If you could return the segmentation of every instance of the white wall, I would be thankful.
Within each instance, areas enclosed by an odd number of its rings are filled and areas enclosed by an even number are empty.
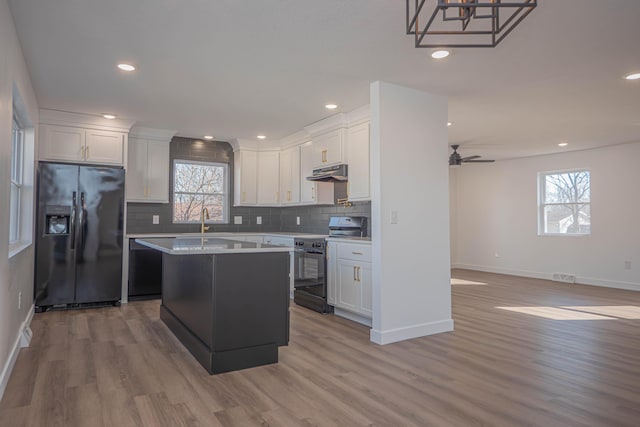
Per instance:
[[[449,174],[446,160],[448,155],[447,134],[447,99],[411,89],[377,81],[371,85],[372,232],[373,238],[373,312],[371,340],[381,344],[452,330],[451,307],[449,232]],[[397,212],[398,224],[391,224],[390,218],[393,211]]]
[[[550,279],[553,273],[574,274],[580,283],[640,290],[640,150],[640,142],[597,149],[502,161],[492,164],[466,165],[455,170],[457,185],[452,188],[456,209],[451,218],[456,225],[456,249],[453,259],[454,267]],[[537,173],[544,171],[553,171],[586,167],[591,172],[592,234],[584,237],[563,237],[537,236]],[[631,270],[625,269],[624,261],[631,261]]]
[[[10,181],[11,135],[13,95],[14,83],[24,102],[24,111],[33,125],[38,122],[38,107],[18,40],[9,8],[6,0],[0,0],[0,398],[6,385],[15,356],[21,328],[31,312],[33,297],[33,262],[34,258],[33,245],[11,258],[8,257]],[[22,293],[22,308],[18,309],[18,293]],[[31,225],[33,220],[29,218]]]

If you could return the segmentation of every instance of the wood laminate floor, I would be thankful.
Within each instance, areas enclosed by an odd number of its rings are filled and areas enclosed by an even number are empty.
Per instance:
[[[280,363],[210,377],[159,320],[159,301],[134,302],[121,307],[36,314],[32,323],[33,339],[30,348],[22,349],[0,407],[0,426],[312,426],[386,425],[391,426],[640,426],[640,293],[458,270],[452,285],[455,331],[384,346],[369,343],[369,329],[333,316],[324,316],[299,307],[292,306],[290,346],[280,349]]]

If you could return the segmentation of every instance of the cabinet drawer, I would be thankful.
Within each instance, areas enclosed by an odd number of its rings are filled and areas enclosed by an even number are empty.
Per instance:
[[[371,262],[372,256],[372,249],[370,245],[360,244],[339,243],[337,246],[337,253],[339,259],[345,259],[364,262]]]

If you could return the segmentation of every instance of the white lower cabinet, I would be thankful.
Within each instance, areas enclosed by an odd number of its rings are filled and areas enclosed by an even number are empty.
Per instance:
[[[293,247],[294,245],[294,238],[290,237],[276,236],[269,235],[265,235],[264,238],[264,243],[276,246],[280,246]]]
[[[370,319],[372,314],[372,272],[370,243],[353,243],[329,242],[327,246],[328,303],[339,309],[345,310],[356,314],[364,318]]]

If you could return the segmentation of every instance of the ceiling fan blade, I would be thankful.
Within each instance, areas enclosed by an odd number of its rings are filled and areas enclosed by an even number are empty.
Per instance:
[[[462,162],[469,163],[491,163],[496,161],[494,160],[467,160],[463,159]]]
[[[462,158],[462,161],[468,161],[480,158],[482,156],[476,155],[472,155],[474,156],[470,156]]]

